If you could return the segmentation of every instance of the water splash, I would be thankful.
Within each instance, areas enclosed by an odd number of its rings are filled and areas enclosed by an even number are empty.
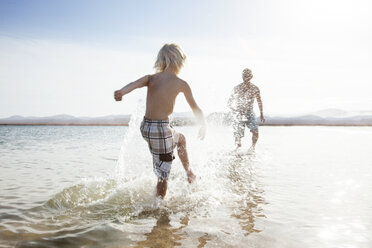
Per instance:
[[[129,167],[132,163],[131,164],[132,159],[131,152],[131,143],[133,143],[135,139],[138,139],[139,128],[140,124],[143,119],[145,108],[144,102],[140,99],[137,103],[135,110],[132,114],[128,126],[128,128],[124,136],[122,146],[121,144],[120,153],[117,161],[117,165],[115,171],[116,178],[121,179],[125,178],[129,174],[125,173],[131,170]]]

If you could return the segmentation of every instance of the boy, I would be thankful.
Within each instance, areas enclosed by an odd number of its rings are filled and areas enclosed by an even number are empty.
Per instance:
[[[241,139],[244,135],[245,125],[249,128],[252,134],[252,145],[250,149],[254,151],[258,138],[258,125],[256,124],[255,115],[253,111],[253,107],[254,101],[256,98],[260,111],[260,118],[262,123],[264,123],[265,119],[263,115],[263,106],[260,94],[260,89],[249,81],[253,78],[252,71],[247,68],[243,70],[242,76],[244,82],[234,87],[233,93],[231,95],[228,102],[228,106],[232,111],[234,119],[233,122],[235,141],[236,147],[241,147]]]
[[[185,61],[186,57],[180,48],[175,44],[165,44],[159,51],[154,67],[158,73],[151,75],[147,75],[133,82],[128,84],[119,90],[115,91],[114,96],[116,101],[121,101],[123,96],[138,88],[147,87],[146,112],[140,128],[142,136],[147,142],[153,158],[153,169],[158,178],[157,189],[157,195],[163,199],[166,193],[167,187],[167,182],[171,167],[172,161],[174,158],[173,151],[176,146],[178,155],[187,174],[188,183],[192,183],[195,178],[195,176],[189,166],[189,161],[186,146],[186,140],[184,135],[175,131],[169,124],[169,117],[172,113],[177,95],[182,91],[188,103],[201,126],[199,133],[199,138],[204,139],[206,128],[204,116],[202,111],[198,106],[194,99],[190,88],[188,84],[177,76]]]

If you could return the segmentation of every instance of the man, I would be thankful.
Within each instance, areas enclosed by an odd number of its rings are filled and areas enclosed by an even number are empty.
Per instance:
[[[254,100],[257,99],[258,107],[259,105],[261,123],[265,123],[265,119],[263,115],[263,107],[259,88],[255,85],[250,82],[253,77],[251,69],[246,68],[248,69],[244,69],[242,75],[243,81],[244,82],[234,87],[233,92],[230,97],[228,103],[229,108],[232,110],[233,118],[233,125],[234,129],[235,143],[237,147],[241,147],[241,138],[244,137],[245,125],[249,128],[252,134],[252,145],[250,149],[254,151],[259,135],[258,129],[258,125],[256,123],[256,118],[253,109]]]
[[[164,198],[167,190],[167,182],[171,167],[174,158],[173,153],[174,148],[177,147],[178,155],[186,172],[188,181],[191,184],[196,177],[189,166],[189,161],[186,146],[186,140],[184,135],[175,131],[169,124],[169,117],[172,113],[177,95],[182,92],[201,126],[199,133],[199,138],[204,139],[206,128],[204,116],[202,111],[198,106],[194,99],[189,85],[183,80],[177,77],[177,75],[182,67],[186,58],[180,47],[175,44],[165,44],[159,52],[154,66],[158,73],[151,75],[147,75],[133,82],[128,84],[119,90],[115,91],[114,96],[116,101],[121,101],[123,96],[138,88],[147,87],[146,112],[140,128],[143,138],[147,141],[153,160],[153,169],[158,178],[157,189],[157,196]]]

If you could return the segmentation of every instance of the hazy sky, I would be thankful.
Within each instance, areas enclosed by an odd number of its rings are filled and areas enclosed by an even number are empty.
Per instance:
[[[119,103],[113,100],[113,91],[146,74],[153,73],[153,65],[158,51],[163,44],[175,42],[183,48],[188,58],[186,66],[179,75],[191,84],[195,97],[201,108],[207,112],[226,110],[226,102],[233,87],[241,81],[241,71],[247,67],[253,70],[253,81],[261,90],[265,114],[293,114],[328,108],[339,108],[347,110],[372,110],[372,14],[372,3],[368,1],[319,0],[305,1],[300,0],[214,1],[109,1],[76,0],[72,1],[0,0],[0,117],[7,117],[12,115],[41,116],[60,114],[69,114],[77,116],[97,116],[132,113],[139,104],[139,100],[145,98],[146,89],[134,91]],[[177,100],[175,112],[190,110],[181,94]]]

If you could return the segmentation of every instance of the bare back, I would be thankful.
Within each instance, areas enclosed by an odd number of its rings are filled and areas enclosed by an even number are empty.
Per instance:
[[[238,112],[244,113],[253,111],[253,104],[255,99],[257,99],[259,105],[260,103],[261,105],[260,93],[259,88],[255,85],[251,83],[248,84],[243,82],[235,87],[229,101],[233,109]]]
[[[147,92],[146,109],[145,117],[152,120],[167,120],[172,113],[174,108],[175,100],[178,94],[184,90],[186,83],[182,79],[178,78],[175,74],[171,73],[164,72],[160,72],[151,76],[148,83],[147,88],[148,88]]]

